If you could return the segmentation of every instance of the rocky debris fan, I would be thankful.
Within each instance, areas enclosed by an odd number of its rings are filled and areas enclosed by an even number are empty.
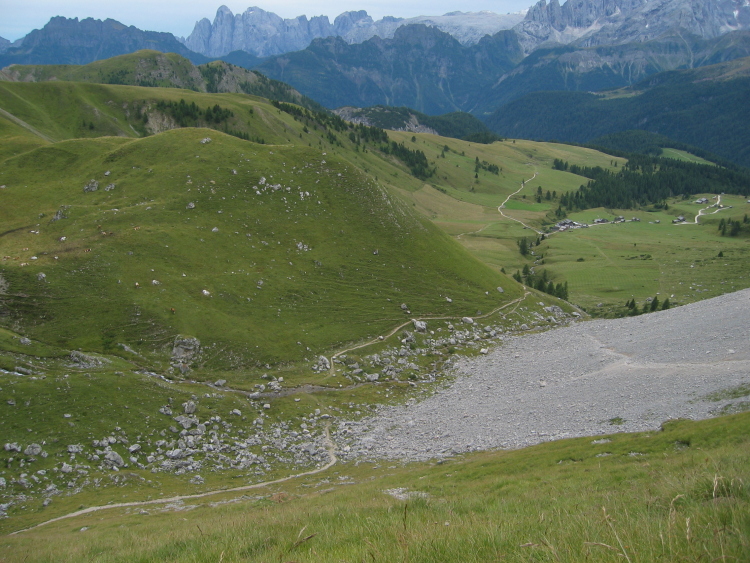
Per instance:
[[[454,382],[441,388],[430,398],[400,406],[380,406],[376,414],[357,423],[341,423],[333,436],[344,458],[424,460],[491,448],[516,448],[556,439],[658,429],[662,422],[675,418],[699,419],[709,417],[747,397],[717,403],[706,399],[711,393],[750,384],[750,327],[746,320],[750,312],[750,289],[658,313],[628,318],[577,323],[550,331],[505,337],[504,344],[474,358],[455,359]],[[562,310],[553,305],[543,310],[550,315],[559,315]]]

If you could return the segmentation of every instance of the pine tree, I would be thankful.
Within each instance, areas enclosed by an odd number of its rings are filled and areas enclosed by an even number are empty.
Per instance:
[[[671,305],[670,304],[669,298],[666,298],[662,304],[661,310],[667,310],[669,309]]]

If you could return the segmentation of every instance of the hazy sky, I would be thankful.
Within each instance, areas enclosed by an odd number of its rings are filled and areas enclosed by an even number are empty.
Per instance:
[[[190,35],[196,21],[206,16],[212,21],[222,1],[211,2],[207,0],[130,0],[114,2],[83,0],[60,1],[56,0],[0,0],[0,36],[11,41],[24,36],[32,30],[41,28],[54,16],[103,19],[110,18],[146,30],[171,32],[178,36]],[[478,11],[485,10],[501,13],[516,12],[527,8],[537,0],[416,0],[406,3],[393,0],[331,0],[324,2],[308,0],[277,0],[271,1],[257,0],[237,1],[223,1],[236,15],[255,5],[267,11],[274,12],[283,17],[326,15],[332,20],[343,11],[365,10],[376,20],[386,15],[409,17],[420,15],[439,15],[453,11]]]

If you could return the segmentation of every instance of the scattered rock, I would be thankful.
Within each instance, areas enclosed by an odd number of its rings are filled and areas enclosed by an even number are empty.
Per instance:
[[[186,207],[186,209],[190,210],[195,208],[195,203],[193,202],[189,202]]]
[[[4,448],[5,451],[12,452],[21,452],[21,448],[18,443],[5,443]]]
[[[125,463],[121,456],[117,452],[113,451],[108,451],[104,456],[104,460],[113,466],[118,467],[124,467]]]
[[[268,384],[268,388],[272,391],[276,392],[280,392],[282,389],[282,387],[278,381],[272,381]]]
[[[66,213],[67,210],[69,206],[63,206],[59,209],[57,210],[50,222],[54,222],[63,219],[67,219],[68,217]],[[63,237],[61,240],[65,240]]]
[[[106,177],[107,177],[111,174],[111,170],[110,172],[109,170],[105,172],[104,175]]]
[[[46,275],[45,273],[41,272],[40,271],[37,275],[37,280],[40,281],[45,281],[47,276]]]
[[[22,345],[28,346],[32,344],[32,342],[29,338],[25,337],[21,337],[19,341]]]
[[[401,310],[406,311],[408,310],[408,307],[406,303],[402,303],[400,306]]]
[[[71,454],[77,454],[82,452],[83,450],[83,445],[79,445],[75,444],[77,445],[68,445],[67,448],[67,452]]]
[[[83,189],[84,193],[86,193],[93,192],[98,190],[99,185],[98,181],[92,179],[85,185]]]
[[[504,289],[502,287],[498,287],[496,288],[499,293],[504,293]]]
[[[197,406],[196,405],[193,401],[188,401],[184,403],[183,404],[185,414],[194,414],[196,411]]]
[[[211,142],[212,140],[211,138],[207,137],[205,138],[204,138],[199,142],[202,144],[207,144]]]
[[[36,443],[32,443],[26,447],[24,451],[24,455],[33,456],[39,456],[42,452],[42,446]]]
[[[202,295],[205,296],[210,296],[211,294],[208,290],[204,289],[203,291],[202,289]]]
[[[172,354],[172,365],[178,367],[183,374],[189,371],[189,363],[197,359],[200,354],[200,341],[193,337],[178,336],[174,339]]]
[[[109,360],[84,354],[78,351],[72,351],[69,355],[75,366],[84,369],[90,369],[100,367],[110,362]]]
[[[463,323],[468,324],[474,324],[474,320],[472,318],[468,317],[463,317],[462,320]]]
[[[117,186],[113,183],[109,183],[104,189],[108,192],[114,190],[116,187]]]
[[[215,386],[219,387],[223,387],[226,383],[226,380],[224,379],[220,379],[215,382]]]
[[[314,370],[327,371],[331,369],[330,361],[326,357],[321,355],[318,359],[317,363],[313,367]]]
[[[415,331],[422,333],[425,333],[427,330],[427,323],[423,321],[415,320],[414,319],[413,323]]]
[[[63,462],[62,466],[60,469],[61,472],[67,474],[71,473],[73,471],[73,467],[69,464],[65,462]]]

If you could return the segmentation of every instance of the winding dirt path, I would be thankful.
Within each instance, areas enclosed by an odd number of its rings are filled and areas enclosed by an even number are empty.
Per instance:
[[[385,335],[377,337],[376,339],[354,346],[338,352],[331,356],[331,367],[329,371],[333,375],[336,373],[334,361],[337,357],[352,351],[379,343],[392,336],[400,330],[416,321],[454,320],[459,320],[464,317],[443,316],[445,317],[430,317],[414,318],[407,321],[398,326]],[[481,319],[489,317],[511,306],[515,305],[514,309],[507,314],[514,312],[520,303],[523,302],[530,293],[529,291],[525,291],[524,295],[499,307],[488,313],[471,318],[477,319]]]
[[[543,234],[542,232],[535,229],[531,227],[522,221],[509,216],[504,213],[503,210],[510,199],[514,196],[521,192],[525,187],[527,182],[530,182],[537,177],[538,171],[535,170],[534,175],[528,180],[522,182],[522,186],[517,191],[510,194],[502,204],[497,208],[499,213],[505,218],[516,222],[533,231],[539,235]]]
[[[9,535],[14,535],[41,527],[48,524],[59,521],[104,510],[119,508],[128,508],[162,504],[202,498],[224,493],[241,492],[265,487],[286,482],[290,480],[313,475],[326,471],[339,461],[335,453],[336,448],[330,436],[330,423],[325,426],[325,435],[324,439],[330,460],[322,467],[302,473],[296,474],[270,481],[226,489],[222,489],[191,495],[179,495],[168,498],[112,504],[90,507],[48,520],[27,528],[10,533]]]

